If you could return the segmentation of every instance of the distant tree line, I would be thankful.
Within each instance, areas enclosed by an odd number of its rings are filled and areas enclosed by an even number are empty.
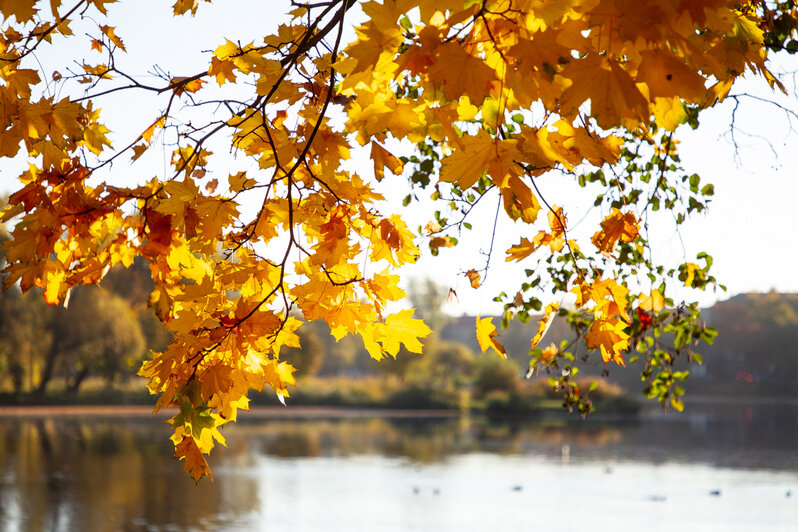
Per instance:
[[[49,306],[35,289],[23,295],[14,287],[0,294],[0,392],[44,394],[56,383],[65,391],[77,393],[88,378],[100,378],[109,386],[130,380],[151,350],[163,350],[170,342],[170,333],[147,306],[153,285],[145,262],[137,261],[129,268],[117,268],[108,273],[100,286],[74,288],[68,306]],[[407,288],[411,304],[436,333],[426,340],[423,356],[402,350],[396,358],[378,362],[370,357],[360,341],[351,335],[336,341],[322,322],[308,323],[298,330],[301,349],[282,349],[281,358],[301,369],[295,375],[300,379],[389,377],[417,396],[434,397],[443,404],[455,404],[466,390],[474,399],[494,397],[511,403],[526,392],[521,378],[529,364],[528,328],[534,326],[534,316],[529,325],[516,322],[500,333],[509,358],[506,362],[493,355],[477,356],[473,315],[454,318],[441,312],[447,290],[430,280],[414,281]],[[743,294],[719,303],[703,313],[709,324],[721,332],[714,345],[702,347],[703,366],[693,366],[688,386],[694,393],[748,393],[758,395],[798,395],[798,294],[769,293],[763,294]],[[634,371],[614,370],[609,374],[605,365],[583,363],[583,374],[604,378],[627,389],[639,388],[639,378]],[[556,318],[543,343],[557,343],[568,338],[570,330],[563,318]],[[7,237],[0,225],[0,241]],[[4,258],[0,250],[0,270]]]
[[[684,385],[690,394],[723,395],[798,396],[798,294],[771,291],[767,293],[752,293],[740,294],[702,311],[702,316],[708,326],[717,329],[718,335],[712,345],[701,344],[697,349],[702,360],[702,365],[678,361],[679,369],[690,369],[691,375]],[[533,316],[528,324],[514,322],[506,329],[499,331],[509,358],[525,368],[529,360],[528,327],[534,327],[539,316]],[[639,372],[607,366],[598,362],[589,363],[586,356],[582,364],[582,374],[607,377],[609,381],[630,390],[639,388]],[[472,349],[478,348],[473,334],[474,316],[463,316],[451,319],[439,332],[440,338],[464,343]],[[557,317],[541,344],[558,343],[573,336],[564,319]],[[642,358],[630,365],[634,367],[645,362]],[[586,354],[583,345],[577,356]]]

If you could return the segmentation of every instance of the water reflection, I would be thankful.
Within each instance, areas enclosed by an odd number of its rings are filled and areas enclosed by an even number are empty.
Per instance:
[[[579,446],[600,448],[621,441],[623,432],[622,427],[604,424],[586,426],[569,422],[537,422],[526,420],[493,420],[481,418],[459,417],[447,419],[415,417],[404,418],[318,419],[271,420],[257,423],[244,422],[229,430],[238,438],[245,438],[257,453],[285,458],[375,455],[404,458],[423,464],[443,461],[453,455],[481,452],[500,454],[520,454],[532,452],[545,455],[557,451],[565,441]]]
[[[262,459],[299,460],[310,457],[341,458],[379,455],[420,467],[446,463],[455,457],[488,453],[492,456],[529,457],[555,464],[599,464],[603,468],[620,462],[669,463],[700,463],[712,466],[798,471],[798,451],[793,444],[798,433],[796,409],[748,407],[737,408],[708,408],[691,415],[662,417],[653,415],[634,422],[614,423],[572,420],[493,420],[481,418],[364,417],[337,419],[275,419],[251,416],[226,429],[228,448],[218,448],[210,460],[217,480],[196,485],[171,457],[172,448],[161,420],[144,416],[108,417],[53,416],[32,418],[0,417],[0,530],[40,531],[97,530],[190,530],[245,529],[266,502],[262,487]]]
[[[195,487],[171,458],[172,449],[160,422],[147,419],[101,420],[40,418],[33,420],[3,420],[0,425],[0,529],[7,530],[12,522],[20,530],[134,530],[137,524],[191,526],[214,531],[214,521],[221,510],[228,512],[249,511],[258,505],[253,487],[240,484],[226,486],[223,479],[216,485],[205,483]]]

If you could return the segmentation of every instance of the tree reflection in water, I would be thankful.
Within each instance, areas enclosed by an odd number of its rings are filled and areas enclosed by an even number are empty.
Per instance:
[[[205,483],[195,486],[192,480],[182,473],[182,466],[171,459],[172,445],[164,436],[159,420],[142,419],[90,420],[79,418],[43,418],[34,420],[8,419],[0,422],[0,501],[0,529],[5,530],[8,523],[17,523],[18,530],[39,531],[81,530],[92,531],[137,529],[144,525],[176,525],[181,529],[188,526],[211,531],[219,511],[234,513],[249,511],[257,506],[257,497],[252,485],[247,486],[247,480],[237,480],[234,485],[226,486],[223,478],[215,484]]]

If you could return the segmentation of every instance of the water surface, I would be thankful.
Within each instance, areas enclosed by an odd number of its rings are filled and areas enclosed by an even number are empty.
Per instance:
[[[798,530],[798,407],[698,405],[683,415],[648,415],[637,421],[498,419],[455,417],[384,417],[377,413],[335,416],[271,417],[267,411],[254,414],[225,429],[228,447],[216,449],[210,459],[215,481],[195,484],[171,457],[173,451],[163,419],[140,415],[53,415],[0,417],[0,531],[130,531],[371,530],[572,530]]]

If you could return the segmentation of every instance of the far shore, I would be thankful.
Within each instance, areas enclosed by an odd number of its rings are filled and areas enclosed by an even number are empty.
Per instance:
[[[463,414],[460,410],[386,409],[347,407],[304,406],[267,406],[257,405],[246,411],[239,411],[239,421],[248,418],[254,419],[287,418],[353,418],[376,417],[428,418],[441,418],[458,417]],[[171,417],[177,412],[177,408],[166,408],[154,414],[152,406],[140,405],[38,405],[32,406],[22,405],[20,406],[0,406],[0,417],[50,417],[54,416],[99,417]]]
[[[351,419],[381,417],[386,418],[457,418],[470,412],[454,409],[399,409],[347,406],[327,406],[291,405],[287,406],[275,405],[252,405],[249,411],[241,410],[238,417],[238,421],[272,419]],[[154,417],[166,419],[175,415],[177,409],[173,407],[154,412],[152,405],[114,405],[0,405],[0,418],[88,417]],[[690,395],[686,401],[685,415],[692,410],[691,406],[706,407],[727,405],[732,406],[798,406],[798,397],[761,397]],[[500,411],[490,413],[481,410],[471,411],[470,415],[493,415],[515,417],[532,417],[555,414],[554,409],[550,408],[546,412]],[[656,403],[644,403],[641,414],[657,416],[662,413],[662,406]],[[586,417],[597,419],[607,417],[614,417],[615,413],[598,410]]]

